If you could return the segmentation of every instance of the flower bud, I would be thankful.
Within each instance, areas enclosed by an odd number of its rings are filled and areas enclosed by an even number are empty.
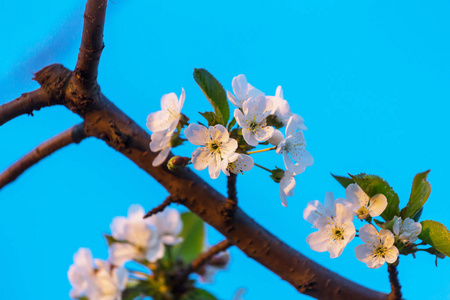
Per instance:
[[[273,145],[276,146],[284,139],[284,135],[280,131],[276,129],[273,133],[272,137],[268,139],[268,142]]]
[[[284,170],[277,167],[275,168],[277,169],[272,170],[272,175],[270,175],[270,179],[271,177],[276,183],[280,183],[281,180],[284,176],[285,171]]]
[[[189,162],[191,158],[179,156],[175,156],[171,158],[170,159],[167,164],[167,168],[171,171],[175,172],[180,170],[184,169]]]

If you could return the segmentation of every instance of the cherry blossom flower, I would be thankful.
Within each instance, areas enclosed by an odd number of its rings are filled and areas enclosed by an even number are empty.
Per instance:
[[[378,233],[374,226],[370,224],[366,224],[360,229],[359,234],[360,238],[366,244],[358,245],[355,249],[355,253],[358,260],[367,264],[368,267],[373,269],[381,267],[385,262],[392,263],[396,261],[399,254],[398,249],[394,245],[394,236],[392,232],[382,228]]]
[[[143,208],[139,205],[131,205],[128,211],[128,218],[122,217],[116,217],[111,224],[112,237],[121,242],[114,243],[109,247],[110,259],[115,265],[122,266],[126,261],[133,260],[139,260],[137,261],[147,260],[153,262],[163,257],[165,248],[156,231],[152,226],[150,219],[142,219],[145,214]]]
[[[274,128],[270,126],[267,126],[266,117],[273,113],[272,102],[263,96],[249,98],[248,100],[244,102],[242,108],[243,112],[239,109],[235,109],[234,116],[237,122],[242,128],[242,133],[245,141],[252,146],[257,146],[259,142],[264,142],[271,138],[274,132]]]
[[[393,231],[396,236],[398,236],[399,240],[405,244],[414,242],[418,239],[418,235],[422,232],[422,227],[421,223],[417,222],[410,218],[407,218],[403,221],[401,217],[398,217],[396,221],[394,222],[393,227]]]
[[[184,131],[186,137],[192,144],[204,146],[196,149],[192,154],[192,160],[195,169],[202,170],[208,167],[210,176],[212,179],[216,179],[220,175],[220,170],[225,168],[228,164],[228,157],[234,153],[238,146],[237,141],[229,137],[229,133],[225,127],[219,124],[208,128],[204,126],[191,123]]]
[[[181,232],[183,225],[179,211],[171,208],[167,208],[160,212],[154,215],[149,218],[149,222],[154,226],[157,232],[159,239],[166,245],[176,245],[184,240],[178,236]]]
[[[303,172],[307,166],[311,166],[314,162],[314,160],[310,153],[305,149],[306,143],[302,131],[297,131],[297,125],[299,120],[297,115],[292,115],[289,119],[286,128],[285,137],[278,145],[276,150],[277,154],[282,154],[284,162],[286,169],[293,171],[297,174],[299,174]]]
[[[171,93],[163,95],[161,99],[161,110],[150,114],[147,118],[147,126],[150,131],[155,132],[165,131],[169,132],[173,132],[178,124],[181,116],[181,110],[183,106],[185,98],[185,92],[183,88],[179,100],[175,93]]]
[[[335,258],[341,255],[346,245],[354,238],[356,231],[353,222],[354,215],[351,207],[335,201],[333,209],[333,216],[327,216],[326,214],[330,213],[331,207],[326,206],[328,211],[324,211],[325,215],[319,217],[315,222],[315,227],[319,229],[317,232],[313,232],[308,236],[306,241],[310,246],[313,251],[322,252],[328,251],[331,258]]]
[[[303,218],[312,225],[317,228],[316,224],[318,219],[321,217],[331,217],[335,215],[335,203],[334,196],[332,192],[328,192],[325,194],[324,205],[317,200],[312,201],[308,202],[306,207],[303,212]]]
[[[291,197],[294,196],[294,189],[296,185],[295,176],[296,174],[289,170],[286,170],[283,177],[282,177],[280,181],[279,190],[281,202],[284,207],[287,207],[288,205],[287,201],[287,197]]]
[[[289,104],[283,97],[283,91],[281,86],[278,86],[276,90],[275,96],[267,96],[273,103],[274,110],[274,114],[278,120],[286,126],[290,117],[294,115],[291,111]],[[295,130],[307,130],[307,128],[304,124],[304,119],[299,115],[295,114],[298,120]]]
[[[224,165],[222,170],[228,177],[231,173],[235,174],[242,173],[246,171],[248,171],[253,168],[254,164],[253,158],[252,158],[248,155],[244,154],[234,153],[228,157],[228,163],[225,167]]]
[[[237,96],[234,96],[231,92],[227,91],[227,97],[236,107],[241,108],[244,102],[251,97],[264,96],[264,93],[254,87],[248,83],[245,75],[241,74],[233,78],[232,83],[233,92]]]
[[[385,195],[381,194],[376,195],[371,198],[356,184],[349,184],[346,189],[346,199],[353,205],[354,211],[357,217],[362,220],[368,217],[375,217],[381,215],[387,206],[387,199]]]
[[[97,259],[95,261],[96,268],[94,269],[92,262],[93,262],[91,251],[85,248],[80,248],[74,256],[74,264],[70,266],[68,273],[68,277],[72,287],[70,294],[70,298],[79,298],[84,295],[91,300],[121,300],[122,292],[125,288],[128,277],[128,272],[123,267],[112,267],[111,264],[105,261]]]

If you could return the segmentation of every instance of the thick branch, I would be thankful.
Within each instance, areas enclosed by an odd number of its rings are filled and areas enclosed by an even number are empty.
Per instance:
[[[86,136],[84,132],[84,122],[69,129],[46,141],[24,156],[0,174],[0,189],[13,181],[29,168],[44,158],[58,150],[72,143],[78,143],[83,140]]]
[[[76,77],[83,87],[89,90],[96,85],[96,81],[98,73],[98,68],[101,54],[104,47],[103,39],[103,35],[106,11],[107,4],[107,0],[88,0],[86,6],[84,17],[84,23],[81,44],[75,69],[75,73]]]
[[[21,96],[10,102],[0,105],[0,126],[13,119],[19,116],[24,114],[33,115],[33,111],[38,110],[44,107],[51,106],[57,103],[52,103],[51,99],[47,92],[42,88],[40,88],[31,92],[22,94]]]
[[[388,265],[389,281],[390,279],[391,287],[391,292],[388,299],[391,300],[400,300],[402,299],[401,286],[399,282],[398,275],[397,266],[393,265]]]

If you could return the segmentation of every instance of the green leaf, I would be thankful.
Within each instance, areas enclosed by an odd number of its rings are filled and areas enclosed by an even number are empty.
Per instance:
[[[335,175],[331,173],[330,174],[345,188],[347,188],[347,186],[353,183],[355,183],[352,179],[348,177]]]
[[[380,177],[375,175],[368,175],[363,173],[355,176],[349,174],[350,176],[361,188],[370,198],[380,193],[386,196],[388,204],[385,210],[380,216],[386,221],[392,220],[394,216],[399,216],[399,197],[389,185],[389,184]]]
[[[108,246],[110,246],[115,243],[128,243],[125,241],[118,240],[113,237],[110,235],[104,234],[104,236],[108,244]]]
[[[416,213],[412,219],[416,222],[418,222],[421,216],[423,211],[423,207],[421,207],[419,211]]]
[[[182,298],[181,296],[181,300],[217,300],[217,298],[213,295],[207,291],[202,289],[196,288],[195,288],[187,292]]]
[[[205,233],[204,228],[204,224],[201,218],[191,212],[184,212],[181,216],[183,223],[183,227],[182,231],[180,235],[183,239],[183,242],[173,247],[173,252],[174,257],[181,257],[185,263],[189,263],[197,257],[201,253],[203,249],[204,235]]]
[[[203,69],[194,69],[194,78],[196,82],[202,90],[208,100],[212,106],[214,110],[216,117],[217,123],[226,126],[229,118],[229,107],[225,91],[222,86],[207,70]]]
[[[236,119],[233,117],[231,121],[229,123],[227,127],[228,131],[231,131],[232,127],[236,124]]]
[[[199,112],[207,121],[208,122],[208,126],[213,126],[219,123],[217,121],[216,119],[216,115],[212,112],[205,112],[203,113]]]
[[[448,229],[442,224],[438,222],[430,220],[426,220],[421,222],[422,226],[422,231],[418,237],[424,242],[432,246],[440,252],[450,257],[450,233]]]
[[[418,173],[414,178],[409,201],[406,207],[406,212],[403,218],[413,218],[423,206],[427,200],[431,192],[431,187],[430,183],[426,180],[428,173],[431,171],[429,170],[422,173]]]

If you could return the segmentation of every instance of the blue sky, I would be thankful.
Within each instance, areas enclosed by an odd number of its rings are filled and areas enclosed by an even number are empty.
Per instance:
[[[293,111],[303,116],[308,129],[305,134],[309,150],[315,158],[315,164],[297,178],[296,194],[285,209],[280,203],[277,187],[262,170],[254,170],[238,178],[238,202],[247,213],[287,243],[328,268],[369,287],[389,292],[386,266],[372,271],[355,258],[353,248],[361,242],[353,240],[339,258],[331,260],[327,253],[314,253],[304,241],[312,229],[301,217],[307,201],[323,198],[327,190],[344,197],[344,190],[328,175],[365,172],[379,175],[386,179],[400,196],[402,206],[407,203],[414,174],[430,169],[432,192],[421,219],[432,219],[450,226],[448,192],[448,116],[450,91],[450,34],[449,1],[396,1],[240,1],[212,2],[116,0],[108,3],[105,31],[105,48],[101,61],[98,79],[103,93],[144,128],[147,115],[159,109],[159,99],[164,93],[186,91],[184,113],[194,120],[200,119],[197,112],[209,109],[208,104],[192,77],[193,68],[206,68],[230,91],[233,76],[245,73],[250,83],[268,94],[274,94],[277,85],[281,85]],[[70,287],[65,274],[78,247],[90,247],[95,257],[106,258],[107,250],[102,236],[114,216],[125,215],[130,203],[140,203],[148,210],[164,200],[168,193],[135,165],[100,141],[89,139],[78,145],[69,146],[32,168],[12,184],[0,191],[0,232],[2,265],[0,299],[67,299]],[[2,26],[0,54],[0,104],[8,101],[39,86],[31,80],[32,73],[51,63],[59,62],[70,68],[74,67],[80,40],[84,1],[43,1],[0,2],[0,22]],[[230,299],[239,287],[247,289],[244,299],[304,299],[292,287],[236,249],[231,249],[232,262],[228,271],[218,274],[215,284],[203,286],[222,299]],[[0,170],[5,168],[41,142],[82,120],[61,106],[36,111],[35,117],[22,116],[1,127],[2,153],[0,157]],[[436,269],[433,256],[418,253],[417,258],[402,257],[398,271],[406,299],[450,299],[450,259],[441,260]],[[257,162],[268,166],[281,165],[282,160],[271,153],[256,157]],[[212,181],[204,171],[198,173],[220,191],[225,193],[225,175]],[[208,228],[211,244],[223,238],[213,229]],[[175,149],[176,154],[189,155],[194,148],[188,146]]]

